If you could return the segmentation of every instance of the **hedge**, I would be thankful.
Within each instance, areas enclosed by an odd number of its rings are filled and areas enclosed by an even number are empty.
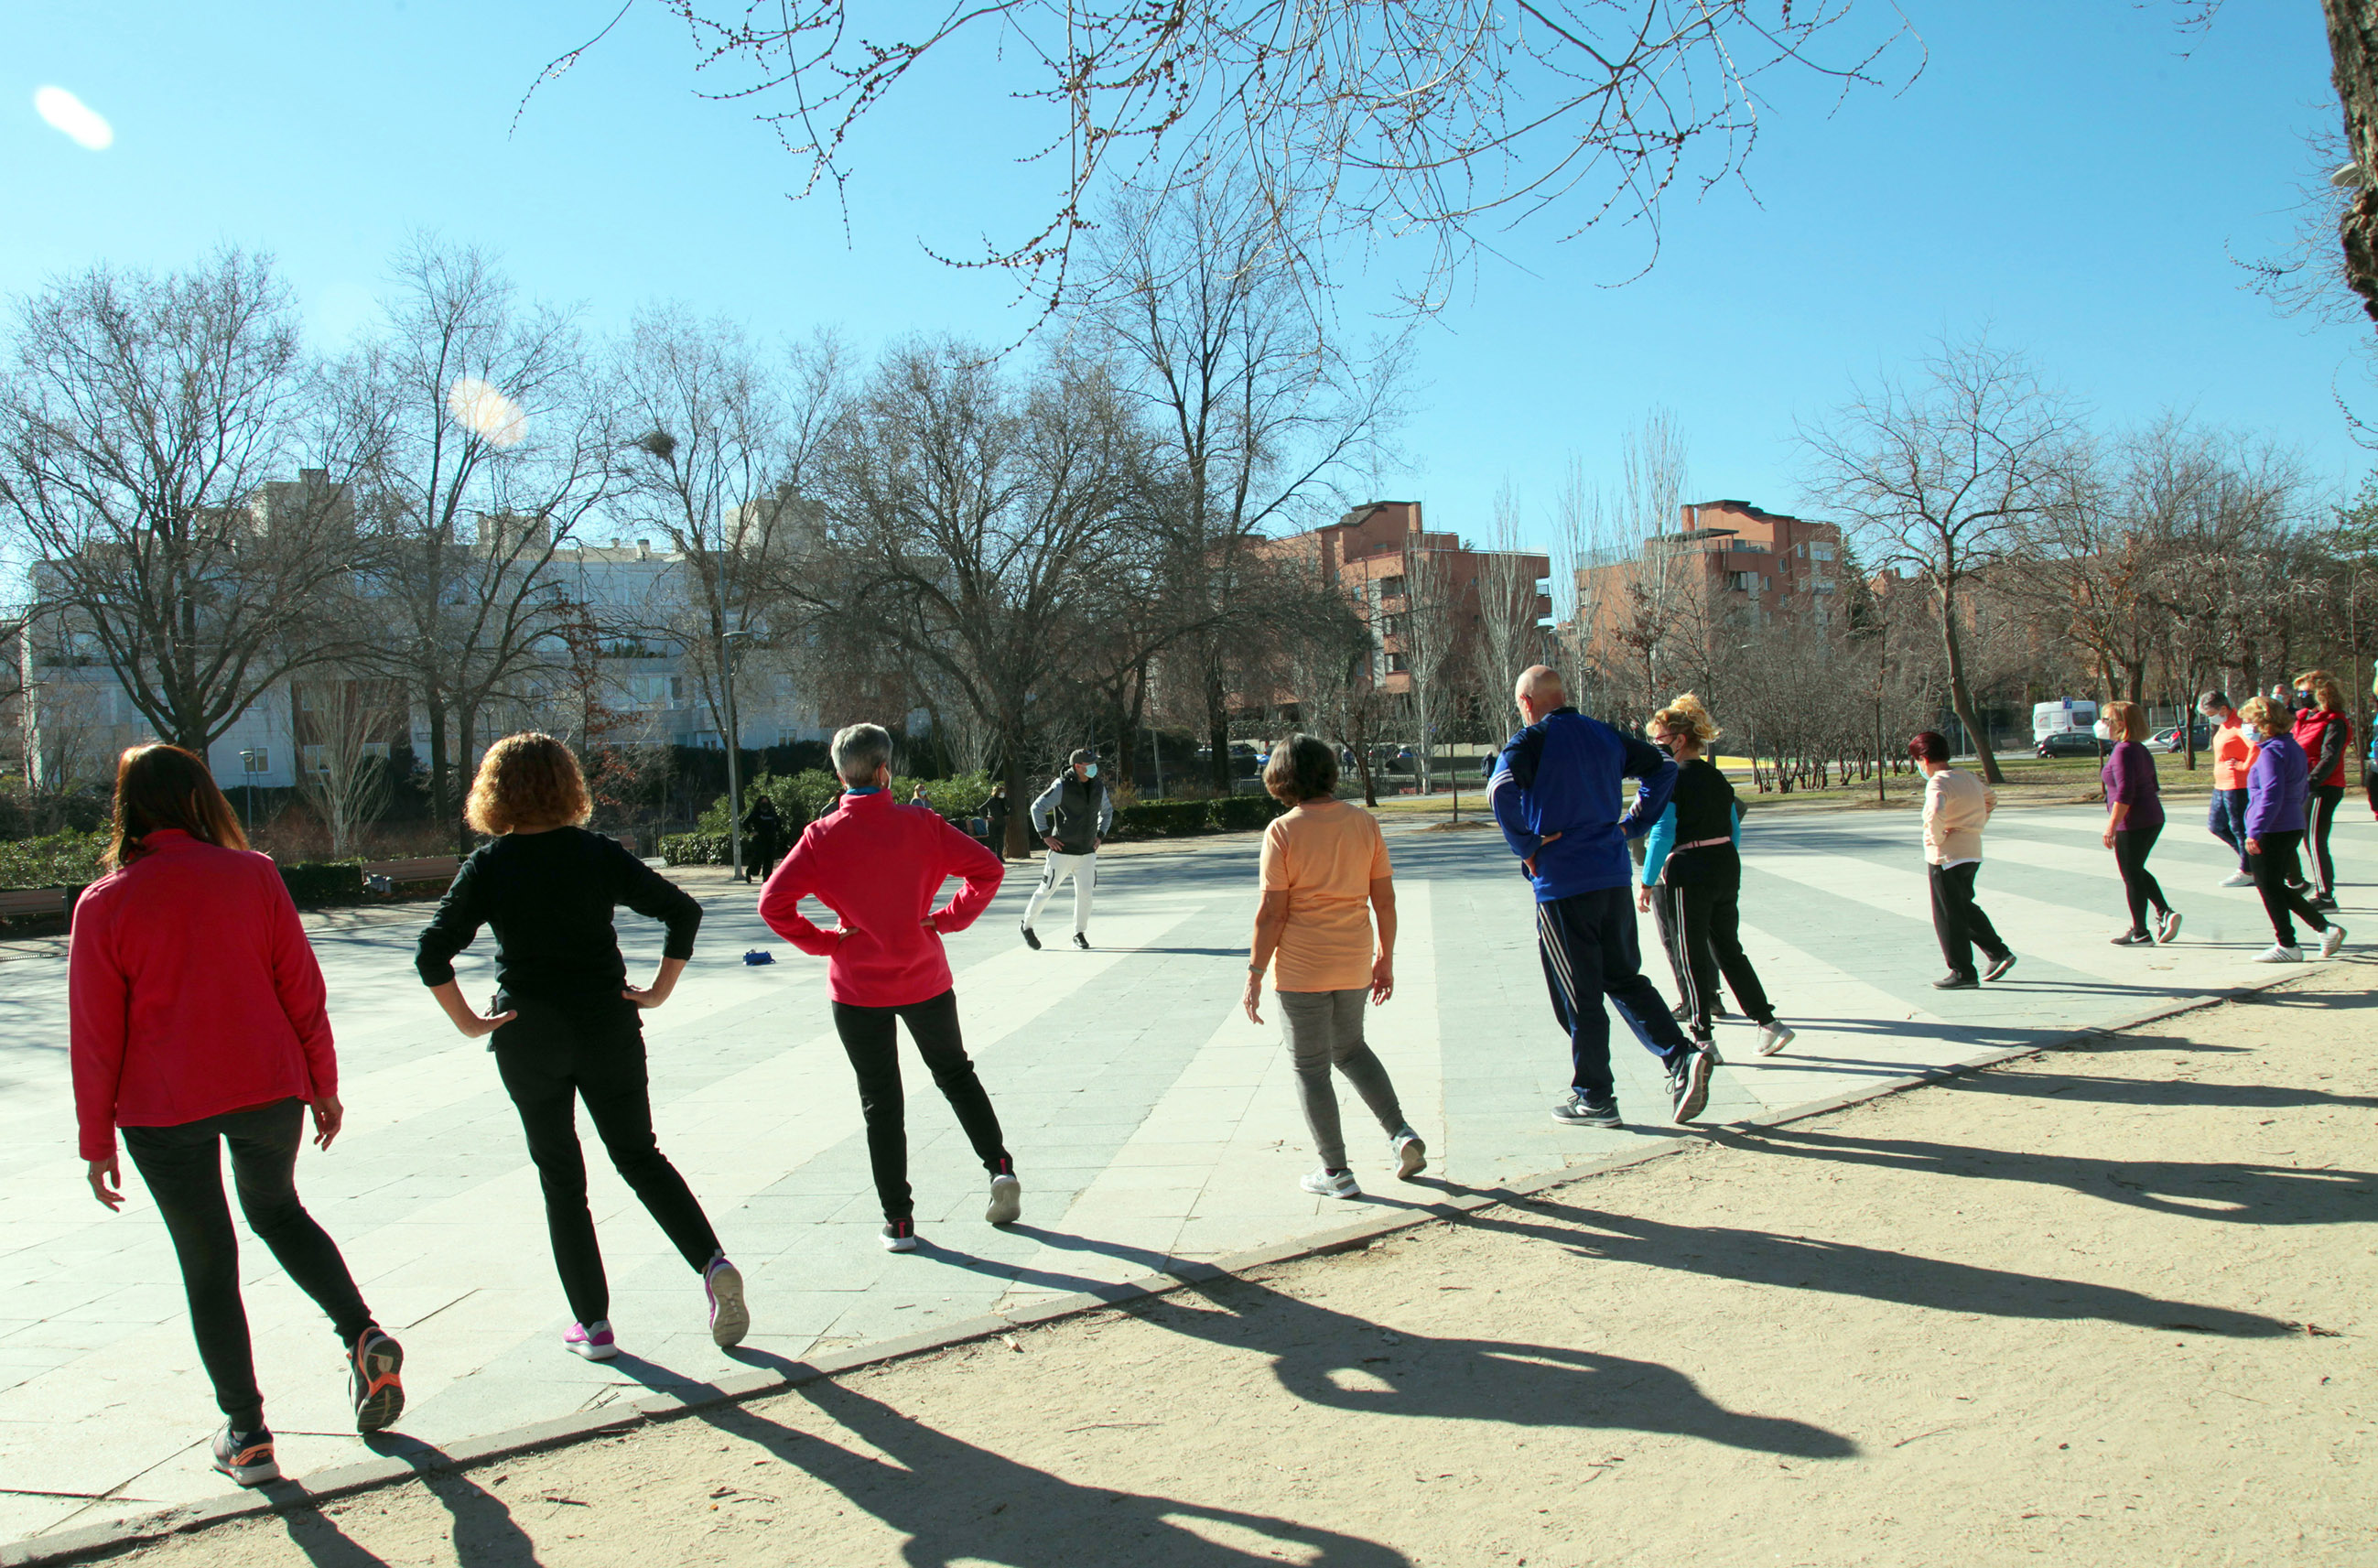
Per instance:
[[[81,833],[66,831],[45,837],[0,843],[0,887],[31,889],[81,886],[96,880],[102,874],[99,861],[110,837],[105,832]]]
[[[364,874],[359,862],[284,864],[277,867],[294,902],[301,908],[317,908],[361,901],[365,891]]]

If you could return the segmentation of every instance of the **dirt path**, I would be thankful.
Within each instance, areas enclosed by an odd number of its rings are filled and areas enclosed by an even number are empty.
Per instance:
[[[136,1561],[176,1564],[1846,1564],[2378,1563],[2372,1287],[2378,1275],[2378,1014],[2368,965],[2340,965],[2263,997],[1756,1137],[1720,1136],[1675,1157],[1334,1257],[883,1369],[756,1405],[157,1546]]]

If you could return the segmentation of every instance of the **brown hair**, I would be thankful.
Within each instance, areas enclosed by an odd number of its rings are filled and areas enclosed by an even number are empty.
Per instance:
[[[2341,710],[2344,705],[2341,685],[2325,669],[2316,669],[2296,676],[2293,685],[2308,687],[2318,707],[2332,710]]]
[[[526,732],[505,737],[489,747],[479,766],[465,805],[465,822],[478,831],[497,836],[518,829],[542,829],[583,823],[591,814],[591,800],[577,759],[564,742],[542,732]]]
[[[1340,771],[1335,752],[1327,743],[1313,736],[1299,733],[1277,742],[1262,775],[1264,786],[1274,797],[1292,805],[1310,800],[1332,798]]]
[[[128,864],[145,852],[144,837],[156,830],[180,830],[201,841],[236,850],[247,850],[247,841],[235,814],[201,759],[183,748],[161,743],[126,749],[120,756],[114,792],[111,838],[102,861],[110,870]]]
[[[2102,711],[2109,737],[2118,741],[2138,741],[2145,739],[2149,732],[2143,711],[2136,703],[2124,700],[2108,703]]]
[[[1663,731],[1682,730],[1689,734],[1699,745],[1705,746],[1719,738],[1722,732],[1701,701],[1695,694],[1688,692],[1675,698],[1671,704],[1656,711],[1646,723],[1646,731],[1655,742]]]
[[[1940,732],[1927,730],[1917,734],[1909,741],[1907,749],[1911,757],[1946,765],[1952,754],[1946,739]]]

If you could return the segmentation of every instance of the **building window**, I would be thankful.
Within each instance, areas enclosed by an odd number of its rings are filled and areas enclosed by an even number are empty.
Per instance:
[[[1759,574],[1745,571],[1738,571],[1729,573],[1729,585],[1735,592],[1753,592],[1756,588]]]
[[[1379,579],[1379,592],[1384,597],[1400,597],[1404,595],[1406,587],[1405,578],[1401,575],[1395,575]]]
[[[1835,591],[1835,582],[1830,578],[1819,578],[1812,585],[1813,592],[1820,595],[1830,595]]]
[[[1835,558],[1835,549],[1832,544],[1823,542],[1815,542],[1808,546],[1808,552],[1811,559],[1820,561],[1832,561]]]
[[[1406,661],[1403,654],[1391,652],[1387,656],[1389,673],[1401,673],[1406,671]]]

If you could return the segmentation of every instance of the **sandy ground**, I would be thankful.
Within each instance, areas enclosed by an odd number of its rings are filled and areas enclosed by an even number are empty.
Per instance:
[[[1578,1564],[2378,1563],[2377,1369],[2370,1295],[2378,1272],[2378,1014],[2368,964],[2316,971],[2280,992],[1755,1137],[1719,1134],[1678,1155],[1371,1246],[858,1375],[752,1405],[160,1544],[134,1560],[170,1564]]]

